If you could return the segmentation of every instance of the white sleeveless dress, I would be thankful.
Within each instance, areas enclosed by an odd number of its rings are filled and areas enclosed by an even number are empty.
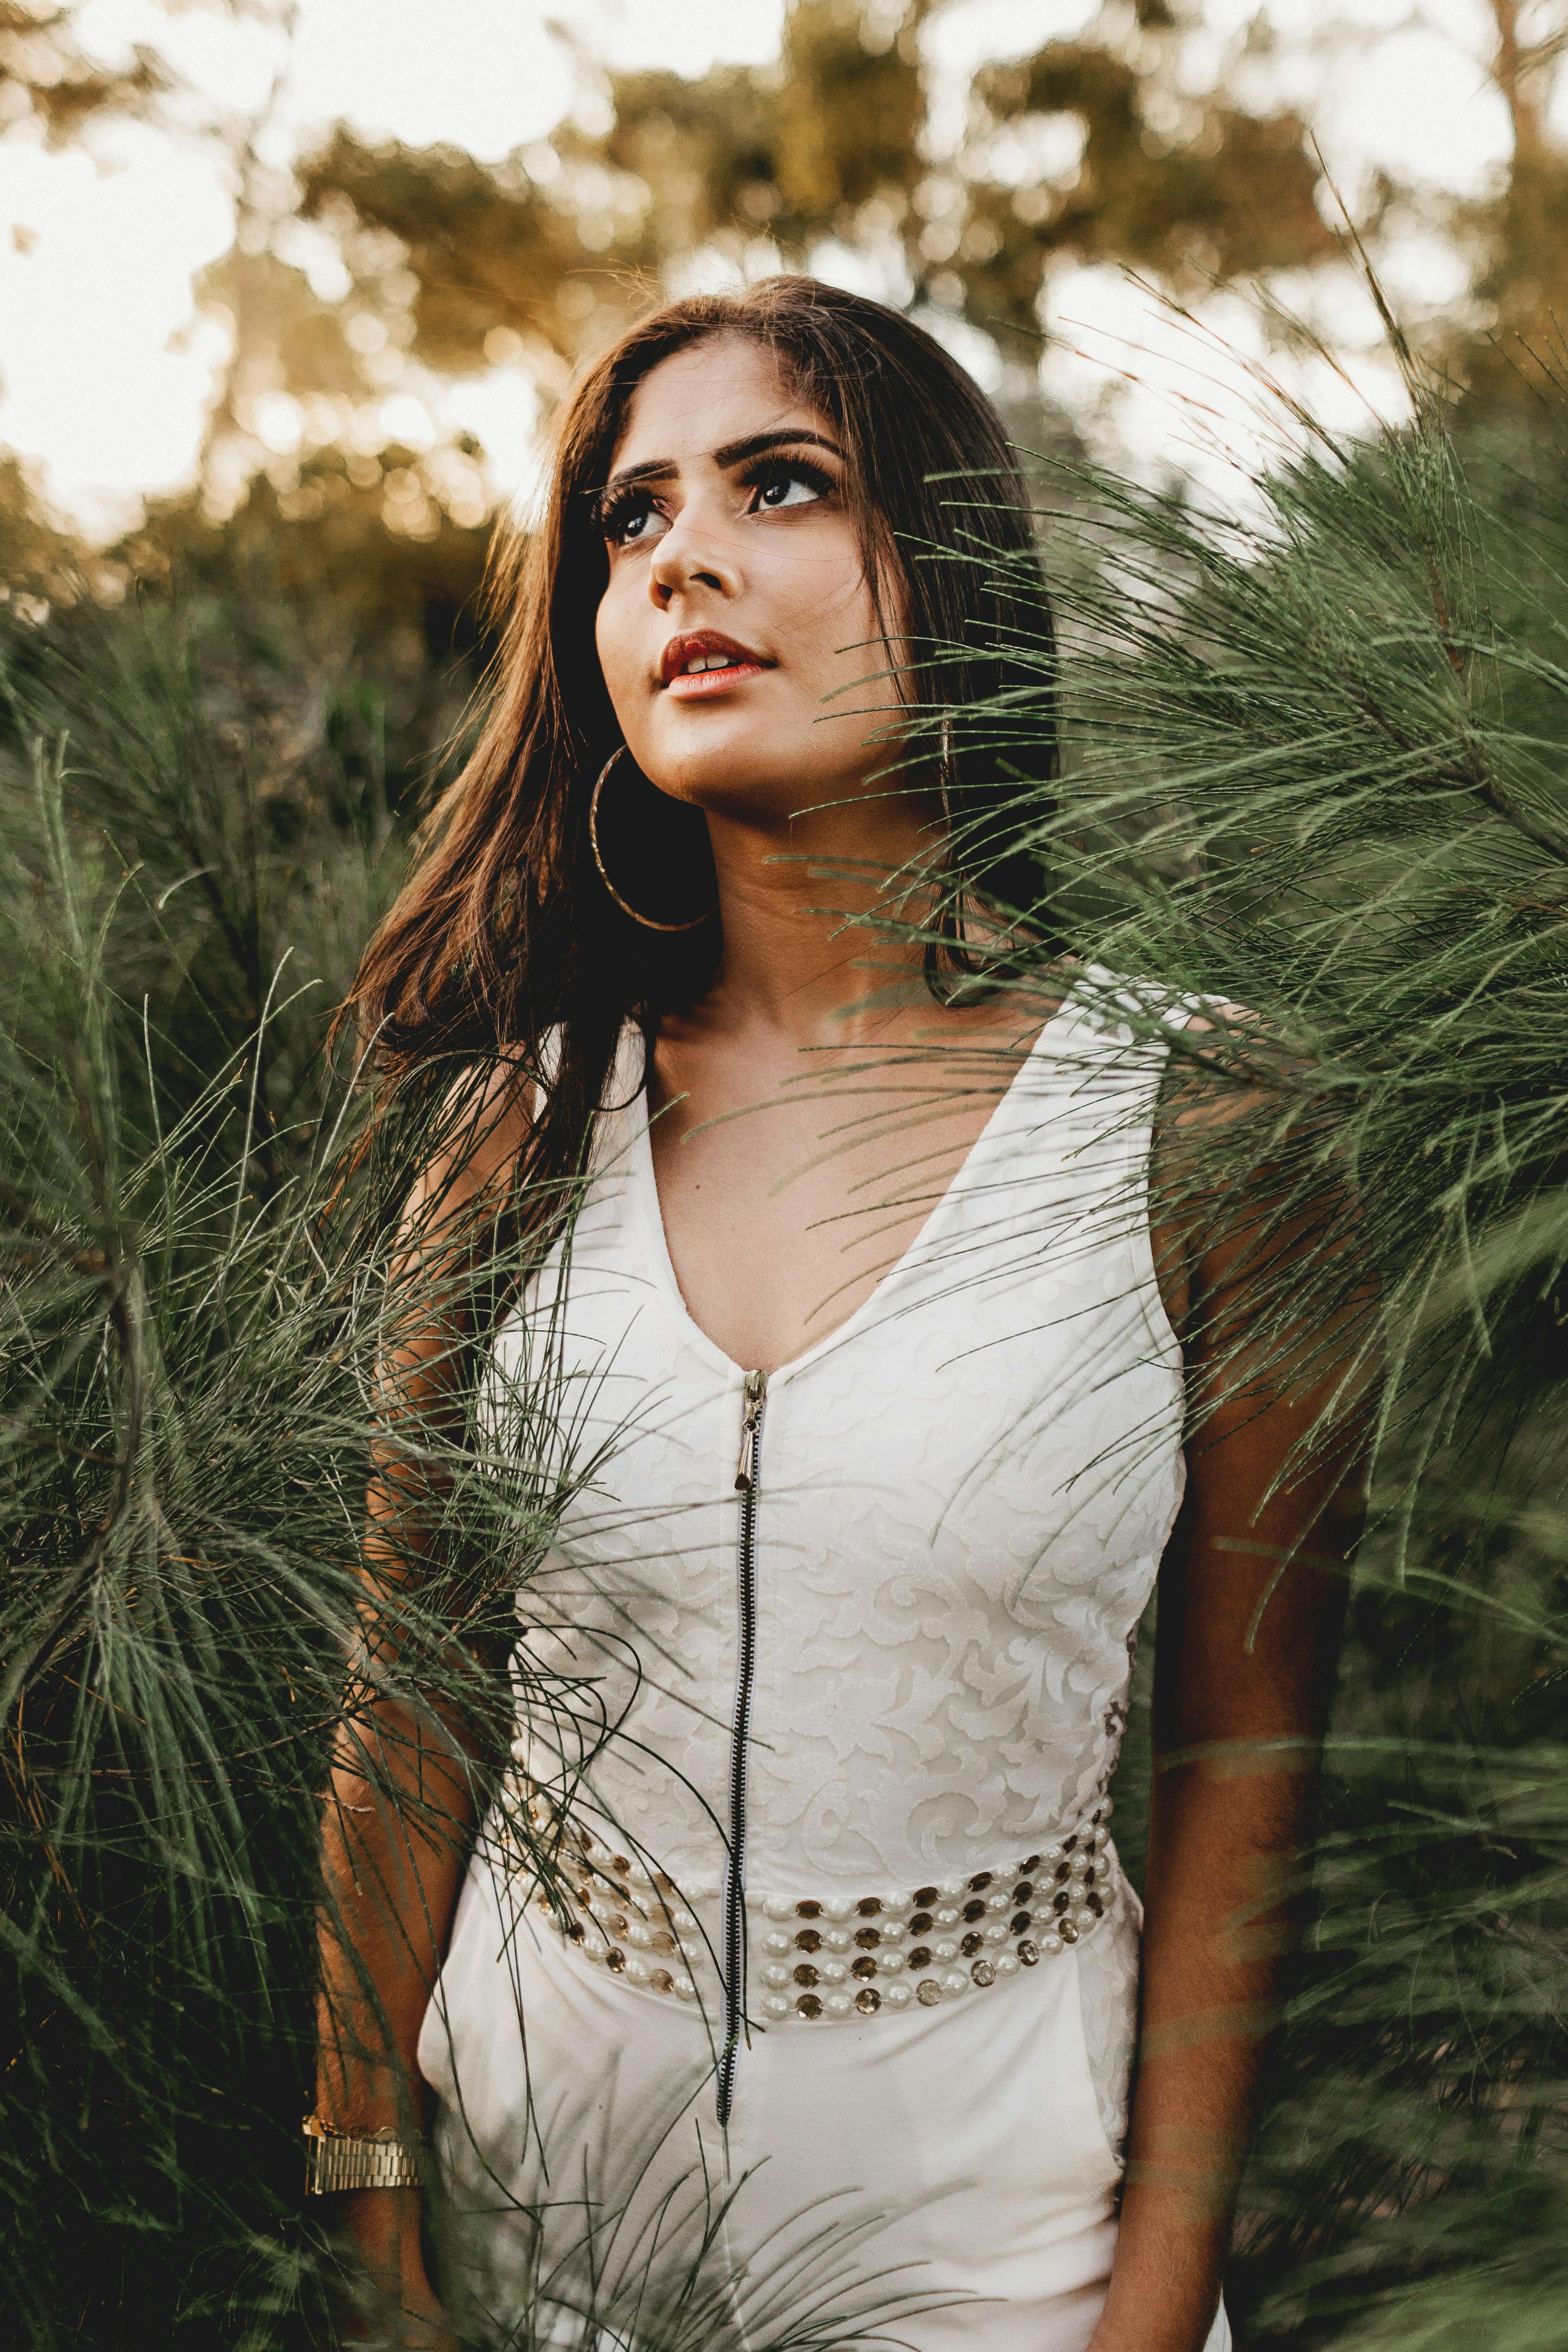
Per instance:
[[[1101,991],[1070,997],[1047,1024],[921,1233],[864,1306],[761,1386],[695,1327],[682,1302],[664,1239],[640,1085],[642,1040],[629,1032],[575,1231],[497,1335],[488,1402],[499,1462],[527,1449],[544,1398],[570,1496],[555,1542],[520,1591],[517,1770],[480,1832],[418,2053],[438,2103],[444,2288],[483,2339],[500,2345],[829,2348],[867,2338],[936,2352],[1084,2352],[1102,2304],[1112,2252],[1135,2008],[1140,1916],[1104,1827],[1136,1633],[1183,1492],[1181,1358],[1155,1284],[1144,1186],[1163,1049],[1124,1029]],[[508,1823],[524,1805],[559,1864],[542,1888]]]

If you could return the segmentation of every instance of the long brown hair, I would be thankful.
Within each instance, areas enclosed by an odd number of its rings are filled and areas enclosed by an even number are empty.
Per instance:
[[[1039,713],[1030,766],[1053,757],[1054,645],[1022,478],[998,415],[973,380],[930,335],[895,310],[805,277],[777,277],[733,296],[700,296],[660,308],[590,366],[557,422],[549,498],[538,529],[502,548],[493,579],[503,626],[493,706],[476,751],[424,825],[415,870],[367,948],[348,1004],[385,1084],[506,1056],[532,1076],[544,1035],[559,1031],[552,1069],[519,1178],[553,1187],[572,1177],[628,1019],[651,1036],[661,1013],[699,997],[712,977],[720,945],[718,916],[693,933],[665,935],[637,927],[613,902],[593,858],[586,814],[595,780],[621,739],[595,652],[595,618],[608,572],[594,508],[638,384],[665,358],[716,334],[742,334],[770,351],[794,392],[830,419],[841,436],[870,581],[902,578],[904,635],[917,656],[903,682],[908,725],[928,762],[939,739],[958,885],[1020,908],[1035,904],[1038,870],[1007,844],[1008,785],[977,702],[1016,687]]]

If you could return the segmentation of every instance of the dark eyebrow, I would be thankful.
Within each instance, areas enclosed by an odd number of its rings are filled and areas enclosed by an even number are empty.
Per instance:
[[[770,450],[808,444],[820,446],[841,458],[843,453],[831,438],[809,427],[768,430],[725,444],[710,453],[713,462],[725,469]],[[611,477],[601,492],[589,492],[590,496],[605,495],[632,484],[670,478],[679,469],[674,460],[651,460],[619,471]]]
[[[831,438],[808,427],[766,431],[721,446],[711,453],[713,461],[722,467],[728,467],[772,449],[808,444],[822,447],[841,458],[843,453]]]

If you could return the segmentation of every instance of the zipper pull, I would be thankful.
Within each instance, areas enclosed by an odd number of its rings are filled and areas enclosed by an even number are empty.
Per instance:
[[[743,1412],[739,1460],[734,1485],[737,1491],[748,1491],[753,1486],[757,1437],[766,1391],[766,1375],[759,1370],[745,1374]]]

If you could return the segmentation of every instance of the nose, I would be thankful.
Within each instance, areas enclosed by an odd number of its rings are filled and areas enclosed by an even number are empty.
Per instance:
[[[648,572],[649,594],[659,609],[668,609],[678,597],[700,587],[728,600],[739,593],[742,583],[738,560],[725,546],[722,532],[684,508],[658,543]]]

